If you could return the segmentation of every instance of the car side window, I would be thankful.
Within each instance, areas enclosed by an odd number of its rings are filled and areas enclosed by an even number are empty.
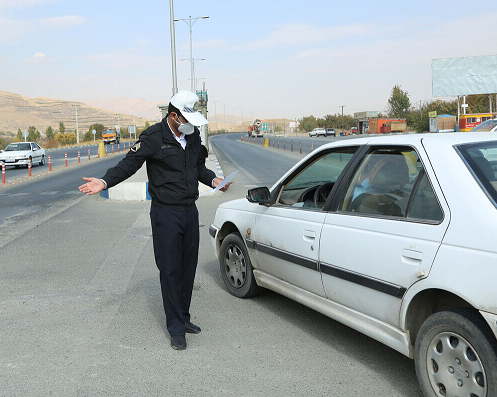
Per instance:
[[[339,210],[364,214],[438,222],[443,221],[443,213],[428,177],[417,154],[412,148],[406,147],[382,148],[372,150],[363,160],[354,174],[339,205]]]
[[[336,181],[357,150],[357,148],[343,148],[319,156],[312,161],[303,169],[291,177],[282,188],[277,199],[276,204],[286,205],[294,207],[318,209],[322,209]]]
[[[407,215],[407,218],[439,222],[443,221],[443,213],[429,180],[427,175],[423,170],[418,177],[419,181],[414,191]]]

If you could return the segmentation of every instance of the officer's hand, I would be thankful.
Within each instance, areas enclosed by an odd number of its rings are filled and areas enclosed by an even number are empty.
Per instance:
[[[79,190],[83,193],[90,195],[98,193],[103,190],[105,186],[104,182],[97,178],[91,177],[92,178],[83,177],[83,180],[87,181],[89,183],[82,184],[84,185],[79,186]]]
[[[215,188],[224,180],[221,178],[215,178],[213,181],[213,187]],[[223,192],[225,192],[229,187],[231,183],[230,181],[227,185],[220,189]]]

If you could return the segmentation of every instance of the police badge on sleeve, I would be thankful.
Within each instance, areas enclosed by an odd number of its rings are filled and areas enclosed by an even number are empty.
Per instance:
[[[140,148],[140,142],[138,142],[136,143],[135,144],[133,147],[132,146],[130,150],[133,152],[137,152]]]

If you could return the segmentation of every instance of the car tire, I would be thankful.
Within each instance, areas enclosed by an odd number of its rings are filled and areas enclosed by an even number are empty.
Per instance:
[[[41,166],[45,164],[45,157],[43,154],[41,161],[39,163],[40,167]]]
[[[487,323],[474,312],[463,310],[457,311],[444,311],[433,314],[422,324],[417,336],[415,346],[415,367],[420,386],[425,396],[449,396],[453,395],[482,396],[497,396],[497,351],[495,338]]]
[[[235,296],[241,298],[248,298],[252,297],[258,293],[260,289],[257,285],[253,274],[251,262],[244,242],[238,233],[230,233],[223,241],[221,245],[219,257],[220,267],[221,272],[224,283],[230,293]]]

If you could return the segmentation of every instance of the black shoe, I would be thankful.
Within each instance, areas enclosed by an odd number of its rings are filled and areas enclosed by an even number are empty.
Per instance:
[[[185,332],[188,333],[197,334],[201,332],[201,328],[194,324],[190,322],[186,322],[185,325]]]
[[[185,350],[187,346],[186,340],[185,336],[172,336],[171,339],[171,347],[176,350]]]

